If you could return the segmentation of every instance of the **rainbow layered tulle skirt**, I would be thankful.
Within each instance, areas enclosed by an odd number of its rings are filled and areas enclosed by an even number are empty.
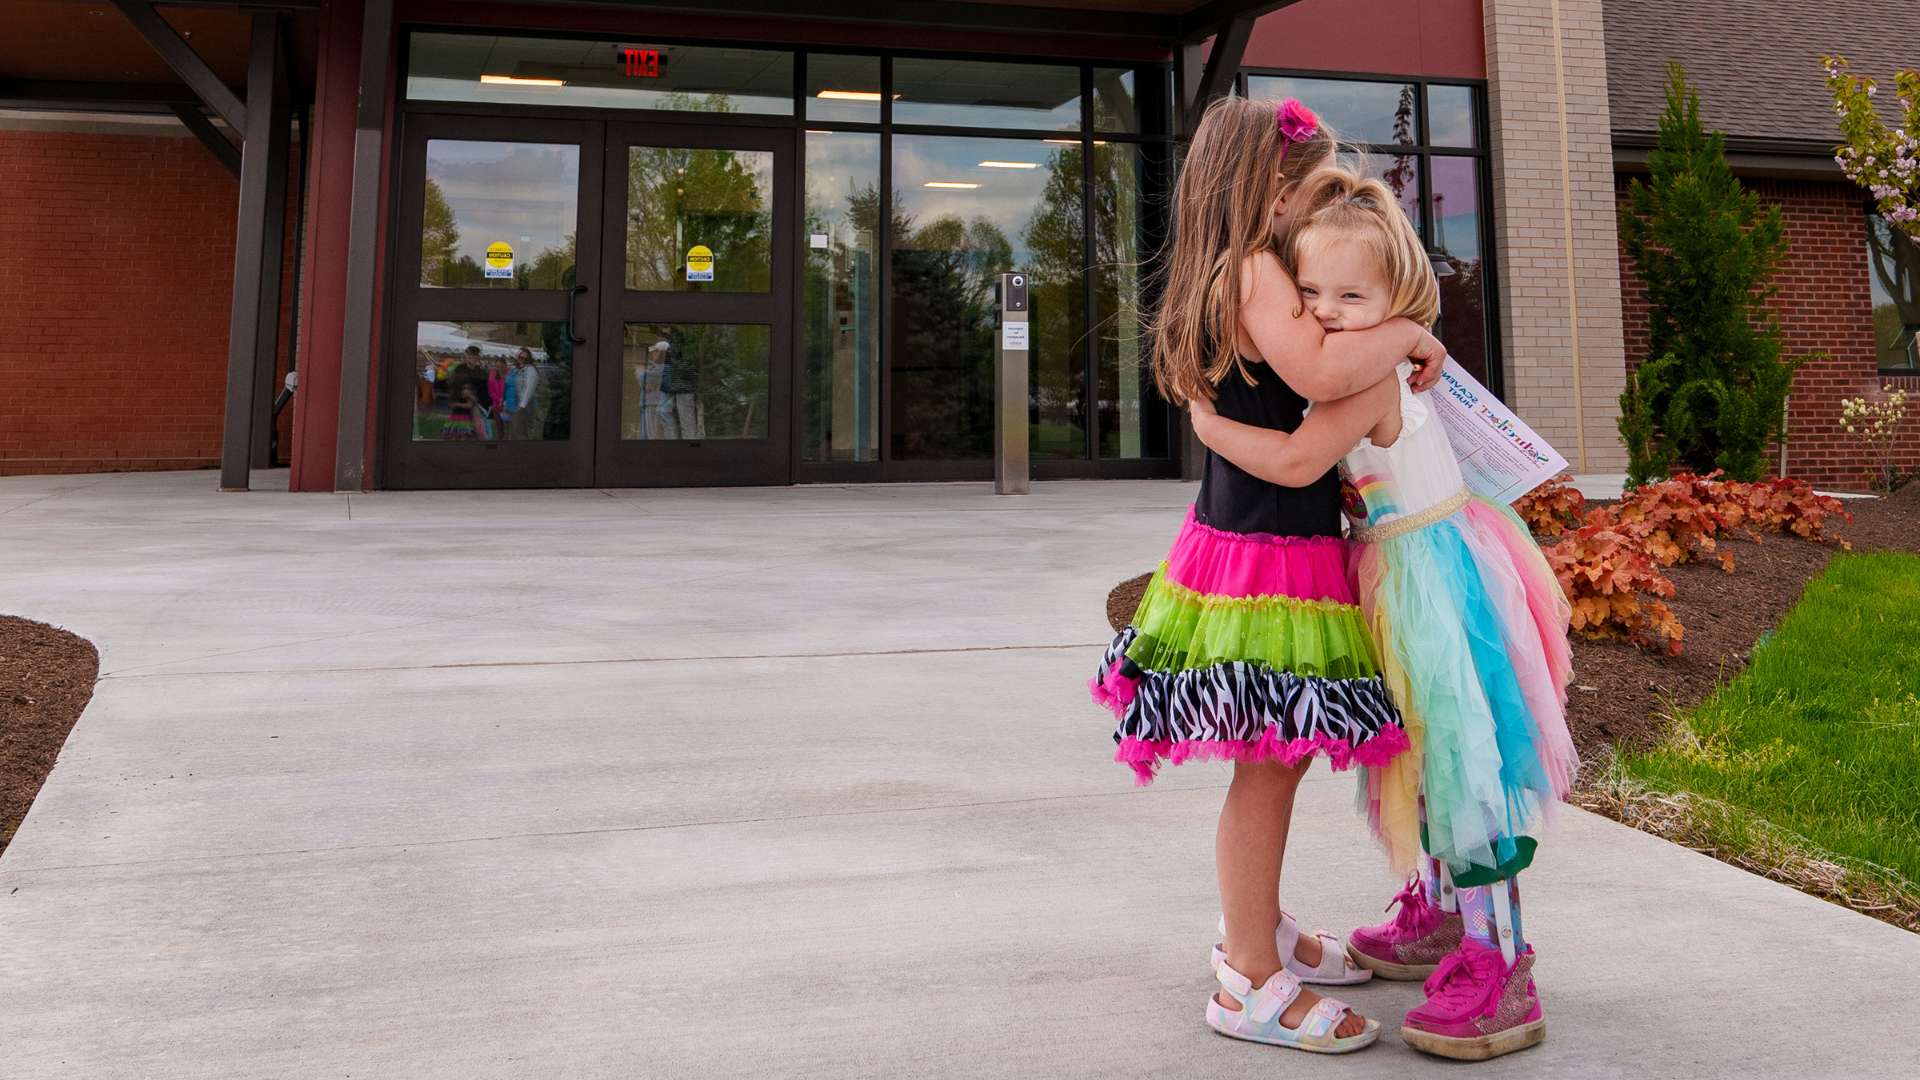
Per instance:
[[[1400,711],[1410,750],[1385,763],[1363,762],[1360,802],[1397,871],[1409,869],[1420,849],[1424,827],[1426,851],[1451,865],[1457,877],[1478,867],[1489,879],[1506,878],[1530,859],[1534,836],[1552,807],[1567,796],[1578,762],[1564,714],[1571,665],[1567,637],[1569,604],[1529,531],[1510,508],[1474,496],[1462,508],[1434,524],[1372,543],[1353,543],[1350,559],[1352,584],[1381,659],[1383,677]]]
[[[1281,537],[1239,534],[1206,527],[1190,515],[1166,560],[1154,575],[1130,625],[1109,645],[1091,685],[1094,698],[1118,715],[1116,760],[1134,767],[1139,784],[1150,783],[1160,763],[1190,760],[1278,761],[1291,765],[1310,755],[1325,755],[1336,770],[1359,764],[1383,767],[1410,745],[1380,672],[1376,649],[1353,593],[1346,565],[1347,545],[1340,537]]]

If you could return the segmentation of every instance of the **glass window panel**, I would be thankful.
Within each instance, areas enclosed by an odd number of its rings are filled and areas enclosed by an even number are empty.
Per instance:
[[[1380,179],[1398,198],[1402,208],[1418,232],[1422,229],[1423,217],[1419,191],[1419,176],[1422,159],[1418,155],[1370,154],[1367,161],[1367,167],[1371,175]]]
[[[809,120],[880,123],[881,67],[879,57],[809,53],[806,59],[806,116]]]
[[[892,457],[899,459],[959,460],[991,458],[994,311],[992,288],[998,273],[1020,270],[1029,274],[1032,363],[1032,455],[1036,458],[1085,458],[1083,221],[1080,143],[904,135],[893,138],[894,195],[890,404]]]
[[[779,51],[621,41],[589,40],[419,32],[411,33],[406,91],[408,99],[559,106],[793,115],[792,53]]]
[[[880,135],[875,134],[811,132],[807,136],[805,193],[806,235],[803,311],[802,459],[809,461],[873,461],[879,457],[878,281]]]
[[[1429,144],[1436,146],[1473,148],[1477,145],[1477,130],[1472,87],[1428,84],[1428,110]]]
[[[628,324],[624,327],[621,435],[622,440],[704,441],[766,438],[771,326],[750,324]]]
[[[1136,72],[1132,69],[1095,68],[1093,73],[1094,130],[1105,132],[1137,132],[1141,130],[1135,99]]]
[[[1145,216],[1147,165],[1144,147],[1115,143],[1095,146],[1095,248],[1094,267],[1097,320],[1099,457],[1128,459],[1168,457],[1168,422],[1167,404],[1156,394],[1144,362],[1147,354],[1140,308],[1142,271],[1141,228]]]
[[[644,291],[767,292],[770,287],[772,220],[772,152],[636,146],[629,148],[626,259],[626,288]]]
[[[564,323],[422,322],[417,325],[413,437],[414,441],[557,441],[571,438],[573,348]]]
[[[1077,130],[1081,128],[1080,67],[901,57],[893,62],[893,118],[896,123],[1038,130]]]
[[[1884,368],[1920,368],[1920,264],[1920,246],[1889,226],[1878,213],[1867,213],[1867,232],[1870,256],[1873,315],[1879,367]]]
[[[1479,258],[1481,243],[1480,217],[1480,159],[1461,157],[1433,156],[1428,161],[1432,179],[1433,225],[1432,249],[1437,253],[1451,257],[1474,259]]]
[[[1279,101],[1293,96],[1328,122],[1344,142],[1402,145],[1413,145],[1418,137],[1415,110],[1417,84],[1385,83],[1255,75],[1247,77],[1249,97]]]
[[[1441,314],[1437,333],[1455,359],[1484,384],[1488,379],[1487,371],[1489,350],[1485,295],[1486,291],[1480,216],[1482,162],[1477,158],[1436,156],[1430,158],[1433,210],[1433,252],[1443,257],[1454,273],[1439,277]]]
[[[424,286],[455,288],[556,289],[570,286],[574,261],[579,175],[579,147],[575,145],[430,139],[427,146],[420,282]]]

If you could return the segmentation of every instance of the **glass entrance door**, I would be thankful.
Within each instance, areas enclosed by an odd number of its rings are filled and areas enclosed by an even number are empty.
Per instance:
[[[604,163],[607,212],[599,278],[607,284],[600,307],[596,482],[602,486],[781,484],[790,479],[792,296],[795,278],[791,213],[792,133],[720,126],[610,124]]]
[[[598,344],[595,339],[603,234],[602,123],[450,116],[412,116],[406,125],[393,271],[398,278],[385,373],[381,466],[383,486],[405,488],[584,486],[594,484],[593,434]]]

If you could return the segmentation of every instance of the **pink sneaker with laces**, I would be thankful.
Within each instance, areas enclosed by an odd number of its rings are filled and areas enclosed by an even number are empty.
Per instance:
[[[1535,957],[1530,947],[1509,968],[1501,952],[1471,939],[1464,940],[1459,950],[1449,955],[1423,986],[1428,1000],[1407,1014],[1401,1033],[1406,1043],[1429,1053],[1460,1060],[1486,1060],[1537,1044],[1544,1038],[1545,1024],[1537,992],[1530,976]]]
[[[1464,938],[1463,920],[1459,912],[1447,912],[1429,902],[1419,882],[1415,878],[1387,906],[1400,905],[1394,918],[1378,926],[1357,928],[1349,935],[1347,951],[1354,961],[1384,979],[1404,981],[1422,980],[1433,974],[1444,958],[1456,950]]]

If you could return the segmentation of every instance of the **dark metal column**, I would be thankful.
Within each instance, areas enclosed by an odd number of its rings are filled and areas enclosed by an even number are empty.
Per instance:
[[[277,349],[284,228],[288,109],[279,16],[271,13],[255,13],[253,19],[248,72],[248,99],[245,120],[221,464],[221,490],[247,491],[250,466],[264,461],[268,445],[267,432],[261,421],[265,400],[270,400]]]
[[[365,0],[363,23],[349,228],[346,301],[340,376],[336,456],[335,491],[360,492],[367,487],[368,406],[376,329],[373,324],[378,264],[378,214],[382,180],[385,104],[393,22],[392,0]]]

